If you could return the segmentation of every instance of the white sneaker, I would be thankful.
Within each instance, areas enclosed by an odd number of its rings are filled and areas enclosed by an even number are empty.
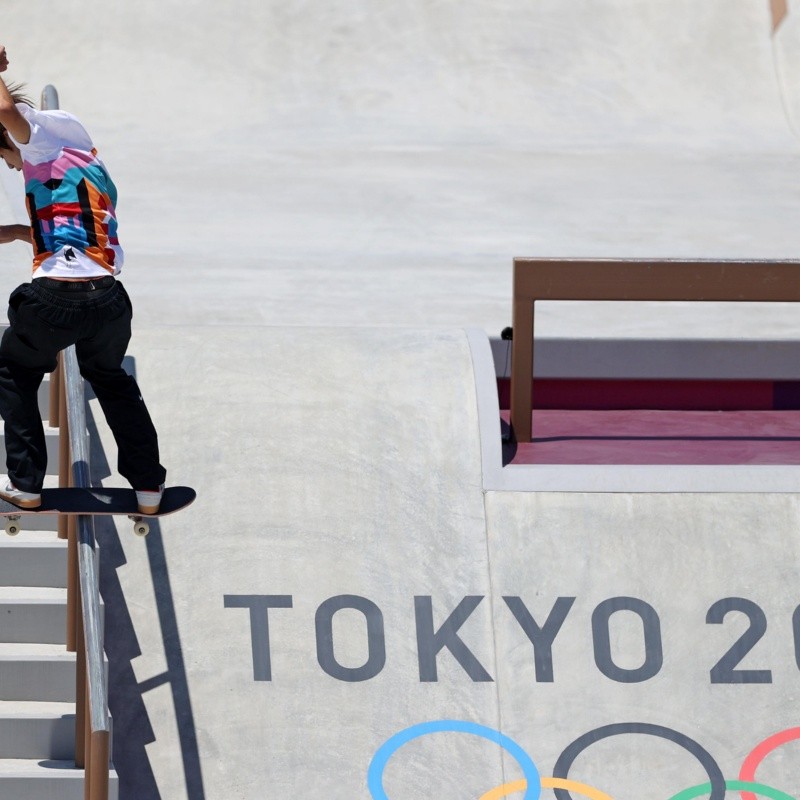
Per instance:
[[[157,513],[159,509],[164,490],[164,483],[155,490],[137,490],[136,495],[139,513],[148,515]]]
[[[41,494],[21,491],[14,486],[10,479],[7,479],[5,485],[0,488],[0,498],[20,507],[33,509],[41,506]]]

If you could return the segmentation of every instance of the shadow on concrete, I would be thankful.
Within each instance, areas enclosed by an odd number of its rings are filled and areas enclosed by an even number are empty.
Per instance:
[[[199,751],[176,615],[161,530],[157,520],[152,521],[149,534],[144,541],[147,550],[167,665],[166,672],[138,684],[131,663],[141,652],[117,571],[127,561],[112,517],[97,516],[95,520],[95,532],[99,546],[100,588],[105,607],[105,648],[109,663],[109,706],[113,721],[113,762],[118,775],[120,800],[161,800],[161,796],[145,747],[156,740],[142,696],[148,691],[168,683],[171,688],[188,800],[205,800]],[[103,449],[89,401],[95,397],[87,383],[85,387],[87,404],[86,416],[91,445],[92,483],[98,487],[112,473]],[[135,360],[126,357],[124,367],[135,375]]]
[[[504,467],[512,462],[516,454],[518,447],[514,431],[508,422],[501,418],[500,420],[501,432],[502,466]]]

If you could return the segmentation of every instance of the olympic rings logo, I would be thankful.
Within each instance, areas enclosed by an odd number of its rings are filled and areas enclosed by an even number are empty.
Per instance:
[[[767,755],[790,741],[800,740],[800,726],[776,733],[758,744],[744,760],[737,780],[726,780],[714,758],[696,741],[673,729],[649,723],[615,723],[589,731],[567,746],[556,761],[553,777],[541,777],[537,766],[524,749],[512,739],[494,729],[470,722],[450,720],[441,720],[418,724],[399,732],[386,741],[374,755],[368,771],[368,788],[374,800],[389,800],[383,786],[383,774],[390,758],[405,744],[421,737],[440,732],[465,733],[485,739],[502,747],[517,761],[525,778],[498,786],[481,796],[478,800],[498,800],[523,791],[522,800],[539,800],[542,788],[553,788],[556,800],[572,800],[572,792],[589,800],[613,800],[612,796],[592,786],[569,779],[569,771],[577,756],[597,741],[623,734],[640,734],[666,739],[682,747],[698,760],[708,775],[709,782],[683,789],[668,800],[691,800],[707,796],[709,800],[725,800],[727,790],[740,791],[742,800],[756,800],[757,796],[780,800],[798,800],[793,796],[755,780],[756,770]]]

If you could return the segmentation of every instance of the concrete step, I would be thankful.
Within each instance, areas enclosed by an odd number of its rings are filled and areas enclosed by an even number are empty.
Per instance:
[[[47,475],[57,475],[59,462],[59,429],[50,427],[45,421],[44,429],[48,460],[47,471]],[[5,439],[3,427],[0,424],[0,450],[2,453],[2,463],[5,464]],[[3,467],[0,474],[5,476],[5,468]],[[88,431],[86,435],[88,447]]]
[[[51,587],[62,588],[66,586],[67,545],[66,540],[59,540],[54,530],[36,531],[26,529],[14,537],[9,537],[0,530],[0,586]],[[21,520],[26,526],[29,520],[38,520],[38,517],[26,517]],[[57,517],[48,517],[50,521]]]
[[[76,655],[67,651],[63,644],[11,643],[0,643],[0,701],[48,701],[74,703],[76,695]]]
[[[39,515],[30,515],[23,518],[20,521],[23,531],[47,531],[53,533],[57,532],[58,523],[58,519],[57,515],[45,514]],[[0,521],[0,536],[6,536],[3,528],[7,519],[3,517]]]
[[[73,761],[18,759],[0,760],[0,798],[11,800],[84,800],[84,770],[75,768]],[[109,800],[119,800],[119,783],[117,774],[112,766],[109,776]]]
[[[39,389],[37,399],[40,413],[47,426],[50,416],[50,380],[51,376],[48,372],[44,377]],[[0,336],[3,331],[6,326],[0,326]]]
[[[47,470],[47,475],[57,475],[59,462],[59,429],[51,427],[45,423],[44,427],[48,461]],[[5,464],[5,438],[2,425],[0,425],[0,448],[2,448],[3,465]],[[4,465],[0,475],[6,476]]]
[[[0,759],[42,759],[65,760],[74,759],[75,725],[75,707],[73,703],[21,701],[0,701]]]
[[[0,586],[0,642],[65,644],[66,604],[66,589],[47,587],[16,587]]]
[[[50,415],[50,375],[46,374],[39,389],[37,399],[40,413],[46,425],[49,423]],[[0,336],[2,332],[2,329],[0,329]]]

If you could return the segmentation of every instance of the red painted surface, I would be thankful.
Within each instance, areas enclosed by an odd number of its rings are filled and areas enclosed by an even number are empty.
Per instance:
[[[532,413],[534,442],[519,444],[512,464],[692,464],[698,465],[749,464],[800,464],[800,411],[741,411],[559,410],[545,409]]]
[[[749,410],[800,409],[800,382],[763,380],[637,380],[537,379],[533,385],[533,409],[594,409],[599,410],[622,409],[696,410]],[[510,387],[508,379],[498,379],[498,392],[501,409],[509,409]]]

